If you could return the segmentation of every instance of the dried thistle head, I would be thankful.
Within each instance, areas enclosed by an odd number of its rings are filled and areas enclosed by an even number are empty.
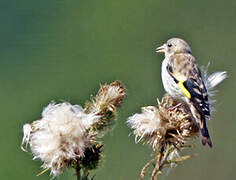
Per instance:
[[[88,113],[94,113],[101,116],[101,120],[96,123],[95,123],[93,127],[94,127],[95,131],[102,130],[103,130],[111,124],[111,120],[114,116],[116,112],[116,108],[120,105],[125,95],[125,89],[122,84],[118,81],[115,81],[110,84],[106,84],[101,86],[96,96],[89,102],[85,105],[85,111]],[[93,129],[91,132],[92,133]]]
[[[165,143],[166,143],[172,144],[176,146],[180,146],[184,145],[188,140],[197,136],[199,130],[197,124],[196,124],[194,119],[192,116],[190,109],[184,104],[177,104],[177,103],[172,97],[167,94],[163,97],[163,98],[161,102],[158,106],[159,106],[159,110],[161,117],[164,121],[168,121],[168,126],[165,137]]]
[[[159,102],[158,107],[154,106],[148,106],[142,108],[142,112],[140,114],[136,114],[130,117],[127,122],[130,127],[134,130],[134,134],[136,138],[141,140],[145,143],[151,144],[154,150],[158,149],[166,144],[172,144],[176,146],[180,146],[190,139],[196,136],[198,132],[198,128],[193,119],[190,111],[184,106],[176,104],[175,100],[173,98],[166,94],[163,98],[161,102]]]
[[[84,109],[78,105],[72,105],[66,102],[57,104],[51,103],[43,110],[41,119],[35,121],[30,124],[25,124],[23,127],[23,132],[24,134],[21,147],[25,152],[28,144],[34,157],[33,159],[40,159],[43,163],[42,167],[46,170],[51,169],[51,174],[54,176],[60,175],[65,167],[76,167],[76,170],[82,168],[86,172],[91,169],[96,168],[102,156],[102,143],[97,143],[96,138],[102,128],[108,124],[114,115],[117,106],[119,106],[122,101],[125,94],[125,90],[119,81],[116,81],[108,85],[101,86],[101,87],[98,93],[91,103],[87,104]]]
[[[140,175],[140,179],[143,179],[147,172],[148,167],[150,167],[151,163],[155,162],[155,166],[152,172],[151,179],[154,180],[157,178],[158,173],[160,173],[163,168],[167,166],[172,167],[176,166],[177,163],[186,160],[191,156],[180,156],[179,151],[185,147],[187,142],[193,138],[198,135],[199,130],[197,125],[196,125],[189,108],[182,104],[178,104],[172,97],[167,94],[161,99],[161,103],[158,99],[158,106],[151,106],[143,107],[141,113],[133,115],[129,118],[127,122],[130,127],[134,130],[133,132],[136,138],[142,141],[142,142],[150,144],[153,148],[154,156],[143,168]],[[156,156],[156,151],[158,153]]]
[[[89,112],[93,112],[100,115],[103,115],[109,112],[113,113],[115,111],[116,107],[120,105],[124,97],[125,93],[125,89],[121,83],[122,82],[116,81],[115,81],[110,84],[107,85],[107,84],[101,86],[97,94],[92,100],[91,104],[89,103],[86,107],[86,111]]]
[[[35,159],[40,159],[43,163],[42,167],[45,169],[51,168],[51,174],[55,176],[61,173],[64,167],[66,167],[71,160],[75,160],[76,158],[83,157],[85,149],[90,146],[90,142],[91,140],[87,133],[88,128],[90,123],[90,125],[99,120],[100,116],[96,115],[88,114],[84,113],[84,111],[81,106],[76,105],[72,105],[68,103],[62,103],[58,104],[52,103],[46,107],[42,113],[42,118],[30,124],[25,124],[23,128],[24,132],[24,136],[22,142],[22,149],[24,144],[24,143],[29,144]]]

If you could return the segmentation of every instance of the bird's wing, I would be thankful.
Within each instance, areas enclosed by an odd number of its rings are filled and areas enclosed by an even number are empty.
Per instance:
[[[210,113],[207,90],[201,76],[201,73],[197,65],[195,58],[190,54],[184,53],[180,53],[182,54],[177,54],[172,56],[167,66],[167,70],[169,73],[173,78],[178,85],[178,86],[185,95],[194,105],[201,115],[204,115],[205,117],[209,117]]]

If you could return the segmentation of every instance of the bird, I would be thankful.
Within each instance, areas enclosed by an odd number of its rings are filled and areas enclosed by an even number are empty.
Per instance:
[[[192,115],[195,121],[199,128],[201,141],[204,146],[207,144],[211,147],[213,146],[209,133],[207,126],[206,120],[210,119],[210,107],[208,97],[208,93],[195,57],[193,56],[192,51],[188,43],[182,39],[178,38],[171,38],[165,43],[161,46],[155,49],[157,53],[164,53],[165,57],[162,62],[161,73],[162,81],[165,91],[178,102],[184,103],[188,105]]]

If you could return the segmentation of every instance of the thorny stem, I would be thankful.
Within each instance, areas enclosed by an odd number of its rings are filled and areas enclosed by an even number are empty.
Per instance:
[[[145,176],[147,172],[147,169],[155,159],[151,159],[150,161],[146,163],[146,164],[142,169],[140,175],[140,180],[144,180],[143,179]]]
[[[179,150],[178,148],[172,145],[168,144],[164,147],[164,145],[158,153],[157,157],[151,160],[154,161],[156,159],[157,159],[156,164],[152,172],[151,179],[152,180],[157,180],[158,173],[161,173],[162,169],[167,165],[171,163],[178,163],[186,160],[192,157],[193,157],[193,155],[189,155],[180,157],[174,158],[173,159],[169,161],[168,158],[170,154],[171,153],[175,150]]]
[[[147,172],[148,167],[149,167],[154,160],[156,160],[156,164],[153,170],[151,178],[153,180],[157,180],[157,173],[161,173],[160,172],[164,163],[161,164],[163,156],[163,153],[165,149],[163,146],[160,151],[159,151],[157,156],[156,157],[152,159],[147,163],[146,164],[141,171],[140,176],[140,180],[143,180]]]
[[[164,147],[162,147],[160,151],[159,151],[157,156],[157,160],[156,164],[152,173],[151,179],[153,180],[157,180],[157,173],[160,172],[161,168],[162,168],[161,163],[163,155]]]
[[[89,173],[87,169],[85,168],[80,168],[82,167],[78,164],[80,163],[76,163],[74,167],[75,167],[76,180],[90,180],[88,177]],[[93,180],[93,178],[90,179]]]
[[[155,166],[152,172],[151,176],[151,180],[157,180],[158,174],[161,174],[161,172],[163,168],[171,163],[178,163],[186,160],[192,157],[192,156],[189,155],[180,157],[174,158],[173,159],[169,161],[168,158],[170,154],[171,153],[175,150],[179,150],[177,151],[181,150],[172,145],[168,144],[164,145],[166,146],[162,146],[158,153],[155,157],[145,164],[145,165],[142,169],[140,175],[140,180],[143,180],[147,172],[147,170],[154,161],[156,161]],[[187,146],[182,146],[185,147],[189,147]]]
[[[80,163],[76,163],[75,167],[76,175],[76,180],[81,180],[81,176],[80,172],[81,168],[79,164]]]

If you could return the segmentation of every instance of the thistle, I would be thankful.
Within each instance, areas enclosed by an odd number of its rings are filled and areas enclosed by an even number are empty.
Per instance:
[[[153,152],[152,154],[153,158],[148,162],[146,164],[141,171],[140,176],[140,180],[144,179],[148,171],[148,169],[153,163],[154,167],[151,174],[151,180],[156,180],[158,175],[161,174],[164,168],[167,167],[173,168],[179,163],[188,159],[194,155],[189,155],[181,156],[180,153],[183,149],[193,147],[189,144],[190,141],[199,136],[199,128],[188,105],[189,104],[181,103],[167,94],[165,94],[161,101],[157,98],[158,106],[147,106],[141,108],[141,113],[134,114],[134,115],[128,118],[127,123],[130,128],[133,129],[133,133],[135,137],[135,142],[142,142],[151,145]],[[204,76],[204,80],[207,89],[209,93],[210,99],[215,94],[213,90],[215,86],[221,82],[227,77],[226,72],[217,72],[207,76],[206,68],[203,72]],[[210,101],[212,107],[213,100]]]
[[[79,105],[73,105],[67,102],[57,104],[53,102],[48,105],[42,112],[42,118],[31,123],[23,125],[23,132],[24,134],[21,147],[26,152],[28,144],[33,155],[33,159],[39,159],[43,162],[42,167],[44,169],[40,175],[46,171],[51,169],[51,175],[56,176],[62,173],[65,168],[72,167],[76,170],[77,179],[81,179],[85,180],[88,179],[88,171],[97,167],[102,157],[103,147],[103,143],[97,141],[99,132],[101,129],[105,128],[109,129],[110,122],[116,113],[116,109],[122,102],[125,93],[125,89],[118,80],[110,84],[102,86],[95,97],[91,99],[91,102],[85,104],[85,108]],[[82,170],[83,175],[80,174]]]

